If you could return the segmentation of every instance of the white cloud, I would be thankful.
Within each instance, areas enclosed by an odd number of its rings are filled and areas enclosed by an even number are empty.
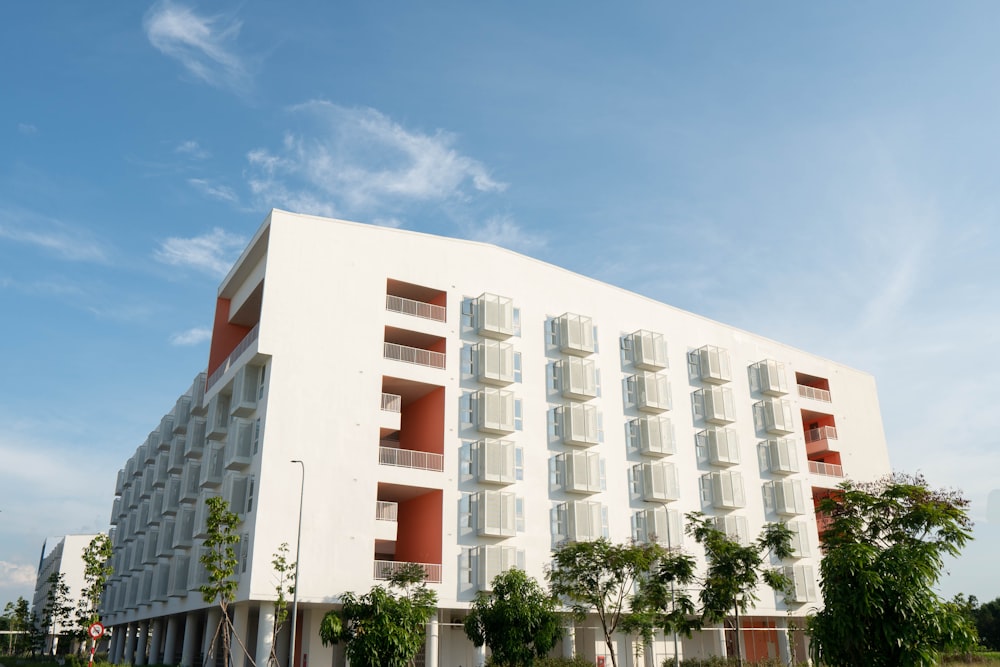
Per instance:
[[[473,240],[492,244],[522,252],[536,251],[545,246],[545,238],[525,231],[517,224],[507,217],[497,216],[487,220],[479,227],[469,232],[469,238]]]
[[[282,206],[300,212],[328,215],[346,214],[373,218],[384,211],[419,202],[438,202],[467,199],[472,193],[503,191],[506,185],[495,180],[481,162],[461,154],[454,148],[455,137],[442,131],[429,134],[408,130],[377,110],[369,108],[348,108],[324,101],[311,101],[292,108],[294,114],[307,114],[317,125],[312,136],[287,134],[280,150],[256,149],[248,153],[250,189],[258,200],[266,206]]]
[[[144,25],[147,37],[152,45],[164,54],[177,60],[195,77],[211,85],[239,92],[244,92],[250,87],[250,77],[242,60],[232,48],[241,28],[242,22],[215,16],[211,17],[198,15],[189,8],[164,0],[154,5],[145,16]]]
[[[6,585],[13,587],[34,586],[36,579],[36,570],[34,566],[30,565],[13,563],[6,561],[0,561],[0,580],[6,581]]]
[[[207,196],[222,201],[235,204],[239,203],[239,198],[235,191],[227,186],[214,184],[205,179],[193,178],[189,178],[188,183]]]
[[[194,159],[203,160],[212,156],[208,151],[201,147],[197,141],[191,140],[186,140],[177,146],[174,150],[176,153],[188,156]]]
[[[195,327],[182,332],[177,333],[171,336],[170,343],[176,346],[191,346],[196,345],[211,339],[212,331],[210,328],[200,327]]]
[[[214,228],[210,233],[190,238],[171,237],[162,242],[159,248],[155,250],[154,257],[160,262],[174,266],[190,267],[217,276],[223,276],[227,273],[247,241],[243,236],[231,234],[219,228]]]
[[[89,232],[55,220],[22,210],[0,210],[0,238],[35,246],[41,248],[65,259],[83,261],[103,262],[107,260],[107,254],[103,246],[91,237]]]

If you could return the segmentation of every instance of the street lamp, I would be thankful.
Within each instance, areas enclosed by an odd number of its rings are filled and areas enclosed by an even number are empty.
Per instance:
[[[666,536],[667,548],[669,552],[672,548],[672,544],[669,509],[666,503],[661,501],[646,501],[658,504],[663,508],[665,515]],[[679,667],[678,633],[672,623],[672,630],[674,650],[674,659],[673,661],[674,667]],[[675,582],[671,578],[670,585],[670,592],[671,612],[675,612]]]
[[[295,650],[297,623],[297,618],[298,596],[300,584],[299,579],[299,565],[301,558],[302,515],[304,492],[305,470],[304,462],[301,460],[291,460],[290,463],[298,463],[301,467],[300,499],[298,523],[298,532],[296,546],[296,555],[294,579],[295,583],[293,593],[291,632],[288,667],[295,667]]]

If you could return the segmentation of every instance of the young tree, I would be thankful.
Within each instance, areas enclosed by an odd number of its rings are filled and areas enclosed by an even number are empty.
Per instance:
[[[32,618],[28,601],[22,597],[18,597],[17,601],[7,603],[4,609],[4,617],[6,621],[6,629],[12,633],[8,636],[7,649],[8,655],[17,656],[27,653],[30,645],[28,633],[32,623]]]
[[[92,624],[100,620],[99,612],[101,600],[107,580],[113,573],[113,568],[111,564],[112,548],[111,540],[104,534],[98,534],[88,545],[82,555],[84,566],[84,579],[85,585],[81,592],[79,606],[77,610],[78,628],[81,637],[86,639],[88,649],[92,640],[87,631]]]
[[[477,648],[485,643],[491,650],[493,664],[500,666],[521,667],[530,667],[536,658],[546,655],[556,644],[561,634],[559,615],[556,611],[557,600],[545,592],[535,579],[518,569],[511,569],[497,575],[492,582],[492,592],[479,591],[469,613],[464,622],[464,631]]]
[[[321,621],[320,636],[324,646],[345,641],[347,657],[351,665],[357,667],[405,667],[412,662],[424,642],[426,624],[435,611],[437,599],[435,593],[427,588],[424,582],[426,574],[422,566],[414,563],[401,568],[390,581],[388,590],[381,586],[375,586],[366,594],[359,596],[350,591],[341,596],[341,611],[328,611]],[[400,589],[401,595],[394,594],[393,589]]]
[[[991,650],[1000,650],[1000,597],[984,604],[972,603],[972,613],[981,644]],[[973,595],[970,600],[976,600]]]
[[[897,473],[872,483],[842,482],[839,492],[821,501],[817,510],[831,519],[822,536],[824,553],[820,568],[824,608],[809,620],[813,658],[833,667],[863,664],[875,667],[933,665],[942,650],[962,650],[973,643],[974,633],[957,604],[943,601],[933,590],[940,577],[945,556],[956,556],[971,537],[972,523],[967,514],[968,502],[957,490],[932,490],[922,476]]]
[[[230,511],[228,502],[220,497],[211,497],[206,500],[209,508],[206,527],[207,537],[204,542],[204,550],[200,557],[200,562],[205,568],[208,582],[199,588],[205,603],[217,603],[221,611],[220,624],[214,631],[210,654],[214,648],[215,640],[221,636],[225,660],[228,665],[233,629],[227,613],[239,584],[234,577],[239,562],[236,555],[236,548],[240,540],[237,530],[241,522],[238,515]]]
[[[590,609],[596,613],[602,629],[613,667],[617,667],[617,659],[612,637],[628,613],[626,606],[637,582],[646,575],[665,552],[659,544],[614,544],[603,538],[595,541],[569,542],[553,552],[553,565],[547,574],[552,594],[567,601],[577,620],[583,620]]]
[[[675,549],[664,553],[652,567],[647,577],[640,578],[637,592],[631,603],[631,612],[625,616],[620,625],[623,632],[639,635],[641,642],[636,651],[636,662],[641,654],[640,647],[651,645],[655,629],[662,629],[665,634],[690,636],[691,631],[700,627],[700,620],[695,617],[695,605],[688,592],[696,577],[696,561],[692,556]],[[679,664],[679,653],[675,652],[673,664]]]
[[[280,662],[276,653],[277,639],[280,632],[289,617],[289,612],[286,595],[293,595],[295,590],[295,562],[289,562],[287,557],[289,548],[288,543],[282,543],[274,554],[272,562],[277,580],[275,589],[277,596],[273,606],[274,620],[269,661],[270,667],[280,667]]]
[[[771,554],[782,560],[792,555],[792,532],[783,524],[766,524],[756,542],[745,546],[717,528],[713,519],[697,511],[686,515],[688,523],[685,531],[704,547],[707,569],[699,596],[702,618],[709,622],[723,622],[733,613],[736,644],[736,664],[742,666],[742,652],[740,632],[740,614],[745,613],[758,599],[756,591],[761,580],[775,591],[787,591],[791,583],[779,569],[767,566],[766,562]]]
[[[45,634],[53,635],[52,652],[56,653],[58,646],[58,640],[62,638],[70,639],[77,635],[76,629],[72,622],[74,608],[70,595],[70,588],[65,582],[64,572],[53,572],[48,579],[48,589],[46,597],[46,602],[42,610],[42,628]]]

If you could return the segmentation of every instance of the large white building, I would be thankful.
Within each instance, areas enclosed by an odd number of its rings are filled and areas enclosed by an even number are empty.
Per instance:
[[[657,540],[701,554],[681,526],[684,512],[703,510],[734,536],[755,536],[765,521],[787,521],[796,534],[796,556],[782,564],[796,582],[788,601],[766,589],[746,624],[750,657],[788,653],[784,623],[815,606],[819,539],[812,504],[846,477],[868,480],[890,471],[874,381],[870,375],[492,245],[276,211],[270,214],[219,289],[207,374],[202,373],[120,471],[112,515],[115,573],[107,595],[107,623],[117,630],[111,649],[112,660],[199,666],[219,616],[196,592],[205,579],[198,563],[207,496],[223,495],[243,518],[239,584],[232,620],[260,664],[270,650],[274,585],[272,555],[283,541],[295,546],[302,467],[305,471],[296,666],[344,664],[342,649],[322,647],[317,624],[344,591],[364,592],[404,562],[423,563],[439,601],[439,612],[428,626],[426,665],[476,665],[485,657],[465,637],[459,623],[473,598],[501,569],[517,565],[541,581],[553,547],[567,540]],[[558,650],[597,659],[606,650],[592,622],[570,629]],[[684,656],[719,654],[727,639],[716,629],[682,641]],[[658,641],[645,659],[657,664],[673,651],[671,642]],[[621,638],[622,665],[633,660],[627,638]]]
[[[49,603],[50,593],[53,588],[53,577],[60,577],[62,582],[68,589],[67,598],[63,601],[74,609],[71,621],[72,628],[56,620],[40,629],[44,631],[45,637],[42,649],[44,653],[66,652],[70,650],[69,644],[59,645],[59,635],[75,629],[76,619],[75,612],[83,597],[82,592],[86,584],[83,554],[98,534],[75,534],[48,538],[43,544],[39,562],[33,599],[32,611],[38,623],[44,624],[45,608]]]

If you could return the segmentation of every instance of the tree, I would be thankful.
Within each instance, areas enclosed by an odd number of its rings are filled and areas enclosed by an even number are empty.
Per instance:
[[[497,575],[492,582],[492,592],[479,591],[464,624],[465,633],[477,648],[485,643],[491,650],[493,664],[514,667],[530,667],[536,658],[546,655],[556,644],[561,634],[559,615],[556,611],[557,600],[543,590],[536,580],[519,569],[511,569]]]
[[[997,598],[982,605],[973,604],[972,613],[981,644],[993,651],[1000,650],[1000,598]],[[975,600],[974,596],[969,599]]]
[[[92,640],[87,632],[89,626],[100,620],[99,612],[101,600],[108,579],[113,573],[113,568],[111,564],[113,549],[111,541],[106,534],[98,534],[88,545],[82,555],[84,566],[84,579],[85,585],[81,592],[77,615],[80,637],[86,639],[88,648]]]
[[[359,596],[349,591],[341,596],[341,611],[328,611],[321,621],[320,636],[325,646],[345,641],[347,657],[353,667],[405,667],[411,663],[424,642],[426,624],[435,611],[437,599],[435,593],[427,588],[424,582],[426,573],[420,564],[406,564],[392,577],[387,588],[376,585],[367,593]],[[400,595],[395,594],[394,589],[399,589]]]
[[[14,634],[9,635],[7,649],[9,655],[15,656],[22,655],[28,652],[30,647],[29,636],[29,631],[32,626],[32,618],[28,601],[22,597],[18,597],[17,601],[7,603],[4,609],[4,617],[6,621],[6,629]]]
[[[687,513],[686,532],[704,547],[707,568],[699,595],[702,619],[709,622],[724,623],[732,611],[736,641],[736,665],[742,665],[742,653],[740,631],[740,613],[746,613],[758,599],[756,591],[761,580],[775,591],[787,591],[791,582],[779,569],[766,566],[764,561],[772,555],[782,559],[792,556],[792,532],[783,524],[766,524],[756,542],[744,545],[717,528],[713,519],[698,512]]]
[[[52,653],[56,653],[59,638],[72,638],[77,634],[71,621],[74,610],[69,587],[65,582],[64,572],[53,572],[47,580],[48,586],[45,604],[42,611],[42,628],[45,634],[53,635]]]
[[[241,539],[237,531],[241,522],[238,515],[230,511],[228,502],[220,497],[211,497],[206,500],[209,508],[206,524],[207,537],[204,542],[200,562],[205,568],[208,582],[199,588],[205,603],[217,603],[221,611],[220,625],[215,629],[210,651],[211,654],[216,639],[221,635],[226,664],[228,664],[233,630],[228,614],[228,607],[234,597],[238,584],[234,576],[239,562],[236,556],[236,547]],[[243,651],[249,656],[244,646]]]
[[[553,552],[553,565],[547,574],[552,594],[567,601],[577,620],[583,620],[591,609],[596,613],[602,629],[613,667],[617,667],[617,659],[612,637],[628,613],[626,605],[637,583],[664,554],[664,549],[657,544],[614,544],[603,538],[595,541],[569,542]]]
[[[972,644],[974,635],[958,604],[943,601],[933,590],[941,575],[944,556],[956,556],[971,537],[972,523],[967,514],[968,502],[957,490],[932,490],[922,476],[896,473],[872,483],[843,482],[838,492],[821,501],[817,509],[829,518],[828,528],[822,534],[824,554],[820,568],[824,608],[809,620],[813,658],[833,667],[863,664],[875,667],[905,667],[935,664],[941,651],[964,650]]]
[[[294,595],[295,587],[295,562],[289,562],[287,557],[289,547],[287,542],[281,544],[273,555],[272,564],[274,568],[277,582],[275,589],[277,595],[273,607],[274,617],[269,664],[273,667],[280,667],[280,662],[276,653],[277,639],[282,628],[289,618],[289,612],[286,595]]]
[[[652,566],[648,575],[639,579],[637,593],[632,599],[630,613],[625,616],[620,625],[622,631],[628,634],[635,634],[642,639],[636,650],[636,663],[641,653],[641,647],[652,644],[655,629],[662,629],[665,634],[690,636],[691,631],[700,627],[700,620],[695,617],[695,606],[688,591],[696,576],[696,561],[692,556],[673,548],[665,552]]]

